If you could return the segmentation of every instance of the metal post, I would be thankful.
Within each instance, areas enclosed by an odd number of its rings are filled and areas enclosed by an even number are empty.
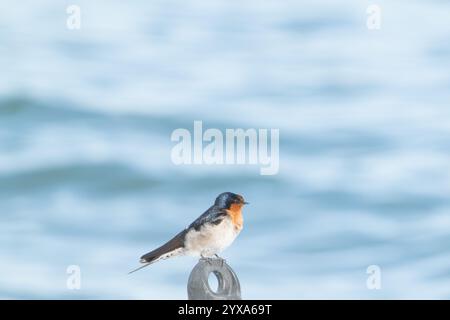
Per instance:
[[[241,293],[239,280],[236,274],[230,266],[222,259],[214,259],[209,258],[205,259],[200,259],[196,266],[193,269],[190,274],[187,287],[189,300],[241,300]],[[218,289],[215,293],[209,286],[208,278],[211,273],[214,273],[218,280]]]

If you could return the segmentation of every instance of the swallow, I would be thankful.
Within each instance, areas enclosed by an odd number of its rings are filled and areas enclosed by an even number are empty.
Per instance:
[[[132,273],[158,261],[178,256],[188,255],[193,256],[198,256],[206,259],[214,257],[219,258],[218,254],[232,244],[243,228],[242,206],[248,204],[241,195],[229,192],[223,192],[215,200],[214,204],[186,228],[160,247],[143,255],[139,260],[143,265],[129,273]]]

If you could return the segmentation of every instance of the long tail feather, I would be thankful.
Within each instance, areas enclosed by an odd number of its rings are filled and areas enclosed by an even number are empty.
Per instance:
[[[150,265],[152,263],[147,263],[139,267],[138,268],[133,270],[128,273],[129,274],[131,274],[137,271]]]

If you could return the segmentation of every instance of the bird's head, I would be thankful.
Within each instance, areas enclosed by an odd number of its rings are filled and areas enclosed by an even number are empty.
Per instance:
[[[226,209],[230,209],[232,205],[237,205],[241,207],[246,204],[248,204],[241,195],[229,192],[224,192],[217,197],[215,201],[215,205],[221,208]]]

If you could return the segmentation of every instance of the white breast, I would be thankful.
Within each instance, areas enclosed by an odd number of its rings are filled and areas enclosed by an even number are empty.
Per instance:
[[[193,230],[188,232],[186,235],[185,242],[186,253],[192,255],[211,256],[220,252],[229,246],[241,231],[235,228],[230,217],[225,217],[223,221],[218,225],[208,224],[203,227],[198,231]]]

